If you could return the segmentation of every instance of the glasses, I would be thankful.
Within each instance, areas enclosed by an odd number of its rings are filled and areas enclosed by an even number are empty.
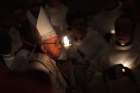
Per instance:
[[[46,42],[42,44],[51,44],[62,45],[62,42],[61,41],[58,41],[54,42]]]

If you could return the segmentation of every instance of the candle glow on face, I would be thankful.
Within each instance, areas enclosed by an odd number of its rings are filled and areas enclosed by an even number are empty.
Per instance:
[[[115,53],[111,55],[109,59],[111,64],[112,65],[117,64],[121,64],[125,67],[128,67],[130,69],[134,69],[136,67],[136,63],[137,55],[136,55],[132,53],[126,52],[123,52],[119,53],[115,54]]]
[[[127,67],[131,69],[132,67],[133,69],[133,63],[132,65],[133,61],[134,60],[128,59],[126,60],[125,58],[121,58],[117,60],[119,61],[115,63],[117,64],[121,64],[125,67]]]

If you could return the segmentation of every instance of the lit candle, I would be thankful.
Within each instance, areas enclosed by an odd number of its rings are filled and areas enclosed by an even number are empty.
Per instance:
[[[69,40],[68,36],[64,36],[62,40],[63,44],[65,48],[69,48],[72,44],[70,42],[70,38]]]

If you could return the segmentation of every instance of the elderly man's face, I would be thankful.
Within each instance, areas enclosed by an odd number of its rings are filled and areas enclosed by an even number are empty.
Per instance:
[[[57,59],[60,55],[62,46],[61,48],[61,45],[59,41],[59,39],[56,35],[56,37],[51,38],[44,42],[42,46],[42,49],[44,53],[46,53],[51,57],[55,59]]]

